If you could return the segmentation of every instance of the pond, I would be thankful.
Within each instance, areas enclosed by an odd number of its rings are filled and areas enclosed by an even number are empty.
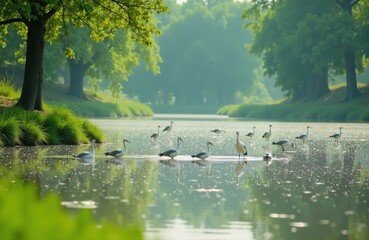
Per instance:
[[[334,239],[369,239],[369,125],[354,123],[312,123],[247,121],[219,116],[203,115],[158,115],[151,119],[94,119],[90,120],[105,132],[108,142],[96,145],[96,156],[92,162],[81,163],[71,157],[75,153],[87,150],[90,145],[6,148],[2,149],[1,169],[7,169],[0,174],[10,179],[18,177],[23,181],[36,183],[40,196],[56,192],[61,198],[61,204],[72,214],[82,208],[91,208],[97,225],[107,220],[121,226],[141,226],[145,239]],[[167,157],[159,157],[158,153],[177,145],[177,137],[182,137],[181,153],[173,160]],[[124,138],[128,139],[126,155],[120,159],[115,159],[103,153],[122,147]],[[239,157],[235,147],[237,130],[240,132],[240,140],[246,144],[248,153],[246,157]],[[150,140],[151,134],[157,131],[157,126],[168,126],[172,119],[174,123],[171,133],[161,132],[157,140]],[[206,149],[207,141],[212,142],[210,157],[206,160],[195,159],[190,156]],[[283,149],[272,142],[281,139],[290,139],[294,144]],[[304,143],[295,137],[305,133],[309,125],[309,139]],[[261,137],[269,128],[272,124],[272,135],[269,142]],[[342,126],[342,136],[337,141],[329,136],[339,131]],[[262,156],[267,152],[272,154],[272,160],[266,163]],[[255,136],[251,139],[245,135],[252,130],[256,126]],[[225,131],[218,134],[209,131],[218,127]]]

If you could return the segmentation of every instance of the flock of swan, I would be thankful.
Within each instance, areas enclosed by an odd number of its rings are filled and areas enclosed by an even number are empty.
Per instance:
[[[158,154],[159,157],[168,157],[173,160],[181,151],[181,143],[183,140],[180,136],[177,139],[177,148],[171,148]],[[236,135],[236,141],[235,148],[238,153],[239,159],[243,156],[243,160],[247,154],[247,148],[245,143],[240,140],[240,134],[237,130]],[[77,154],[71,155],[78,160],[82,160],[94,158],[95,154],[95,140],[92,140],[91,145],[90,151],[85,151]],[[126,143],[130,143],[130,141],[126,139],[123,139],[123,148],[114,150],[113,151],[105,152],[105,156],[111,156],[115,158],[120,158],[125,155],[127,151],[127,147]],[[198,153],[190,156],[193,158],[197,158],[203,160],[207,159],[211,153],[211,146],[213,146],[213,143],[207,141],[207,151],[202,151]],[[273,141],[272,144],[280,146],[284,152],[287,146],[292,146],[294,149],[294,143],[287,139],[281,139],[283,140]],[[304,144],[309,137],[309,132],[310,126],[307,126],[306,132],[296,137],[296,139],[302,140]],[[272,133],[272,125],[269,125],[269,131],[265,132],[262,136],[268,143]],[[339,132],[328,136],[336,141],[341,137],[342,133],[342,127],[340,127]],[[174,122],[171,120],[170,124],[161,131],[170,133],[172,131]],[[149,137],[154,140],[157,140],[159,136],[161,126],[159,125],[156,132]],[[273,154],[269,153],[265,153],[263,160],[267,162],[271,160]],[[255,131],[256,127],[254,126],[252,131],[246,134],[251,140],[255,135]],[[220,133],[225,132],[224,130],[218,128],[210,130],[210,131],[219,135]]]

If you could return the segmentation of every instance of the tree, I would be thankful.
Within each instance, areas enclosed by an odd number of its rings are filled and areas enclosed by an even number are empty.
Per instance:
[[[160,69],[161,74],[154,77],[146,74],[140,69],[131,76],[134,80],[127,83],[124,88],[128,91],[137,95],[143,101],[157,103],[167,103],[175,99],[175,104],[182,105],[197,105],[208,104],[217,105],[234,103],[236,93],[240,92],[244,95],[249,94],[255,79],[254,69],[260,66],[259,60],[250,54],[245,47],[245,38],[251,43],[251,34],[243,30],[243,22],[240,9],[248,4],[226,0],[222,1],[200,1],[193,0],[182,4],[173,10],[171,18],[165,21],[167,25],[163,26],[163,35],[159,37],[157,41],[160,46],[163,62]],[[149,87],[142,89],[142,83]]]
[[[116,30],[121,28],[133,31],[132,37],[139,42],[146,45],[152,45],[151,35],[160,34],[155,22],[151,21],[153,13],[159,13],[164,12],[168,9],[162,2],[162,0],[103,0],[99,1],[93,0],[89,1],[79,0],[74,1],[60,0],[5,0],[0,11],[0,24],[2,27],[1,35],[7,31],[8,24],[15,23],[20,23],[24,25],[16,25],[20,28],[25,28],[27,44],[25,70],[23,86],[21,96],[17,105],[28,110],[42,110],[42,99],[43,63],[45,44],[46,40],[51,41],[60,37],[60,34],[68,35],[67,23],[76,26],[82,27],[87,26],[92,30],[90,37],[97,41],[113,37]],[[68,47],[66,53],[69,57],[73,57],[73,51]]]
[[[286,93],[291,95],[293,100],[314,100],[329,93],[328,82],[329,73],[336,75],[346,72],[347,82],[347,100],[352,99],[358,94],[355,73],[355,69],[363,69],[363,64],[365,44],[360,42],[358,37],[363,30],[357,26],[364,26],[349,14],[345,14],[335,0],[319,1],[315,0],[309,1],[293,0],[279,1],[263,1],[253,1],[253,6],[245,11],[244,17],[251,20],[249,27],[254,31],[254,41],[251,48],[252,52],[263,57],[266,74],[270,75],[276,75],[276,85],[281,87]],[[349,1],[351,8],[358,1]],[[360,59],[356,65],[356,59]],[[339,1],[342,3],[347,1]]]

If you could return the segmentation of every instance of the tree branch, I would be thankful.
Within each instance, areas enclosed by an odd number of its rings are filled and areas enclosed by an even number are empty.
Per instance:
[[[25,23],[24,19],[20,18],[11,18],[13,19],[9,19],[1,21],[0,20],[0,25],[5,25],[11,23],[18,22]]]
[[[48,12],[45,15],[46,20],[47,20],[55,14],[59,9],[62,5],[62,1],[60,0],[58,0],[58,1],[54,7]]]

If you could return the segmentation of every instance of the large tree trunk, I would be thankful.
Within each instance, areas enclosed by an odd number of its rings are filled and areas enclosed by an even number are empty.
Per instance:
[[[45,23],[44,19],[41,17],[38,19],[30,21],[27,25],[28,28],[27,39],[26,62],[24,76],[24,80],[21,95],[19,100],[16,105],[21,107],[27,110],[42,110],[42,87],[43,71],[43,67],[44,45]]]
[[[77,62],[73,59],[68,59],[69,68],[70,72],[70,82],[69,89],[68,93],[73,96],[83,99],[86,98],[84,92],[83,88],[84,84],[83,85],[84,76],[86,72],[91,65],[92,64],[84,64],[80,62]]]
[[[313,69],[313,65],[309,65],[310,69],[309,71],[310,73],[306,81],[306,96],[306,100],[314,101],[324,96],[329,93],[328,74],[328,68],[326,67],[322,69],[319,73],[314,72]]]
[[[326,95],[330,92],[328,78],[328,67],[327,67],[323,69],[322,69],[321,73],[318,78],[317,86],[316,99],[320,98]]]
[[[347,47],[345,51],[344,56],[346,72],[346,83],[347,87],[346,94],[346,100],[348,101],[352,100],[358,96],[359,94],[357,86],[356,73],[355,55],[354,51],[349,48],[351,47]],[[344,12],[346,12],[352,19],[352,10],[355,5],[360,1],[358,0],[337,0],[338,4],[340,5]]]
[[[356,73],[355,68],[356,70],[355,63],[355,57],[354,52],[347,50],[345,52],[345,57],[346,77],[346,86],[347,84],[346,91],[346,100],[349,101],[355,99],[359,94],[357,86]]]

